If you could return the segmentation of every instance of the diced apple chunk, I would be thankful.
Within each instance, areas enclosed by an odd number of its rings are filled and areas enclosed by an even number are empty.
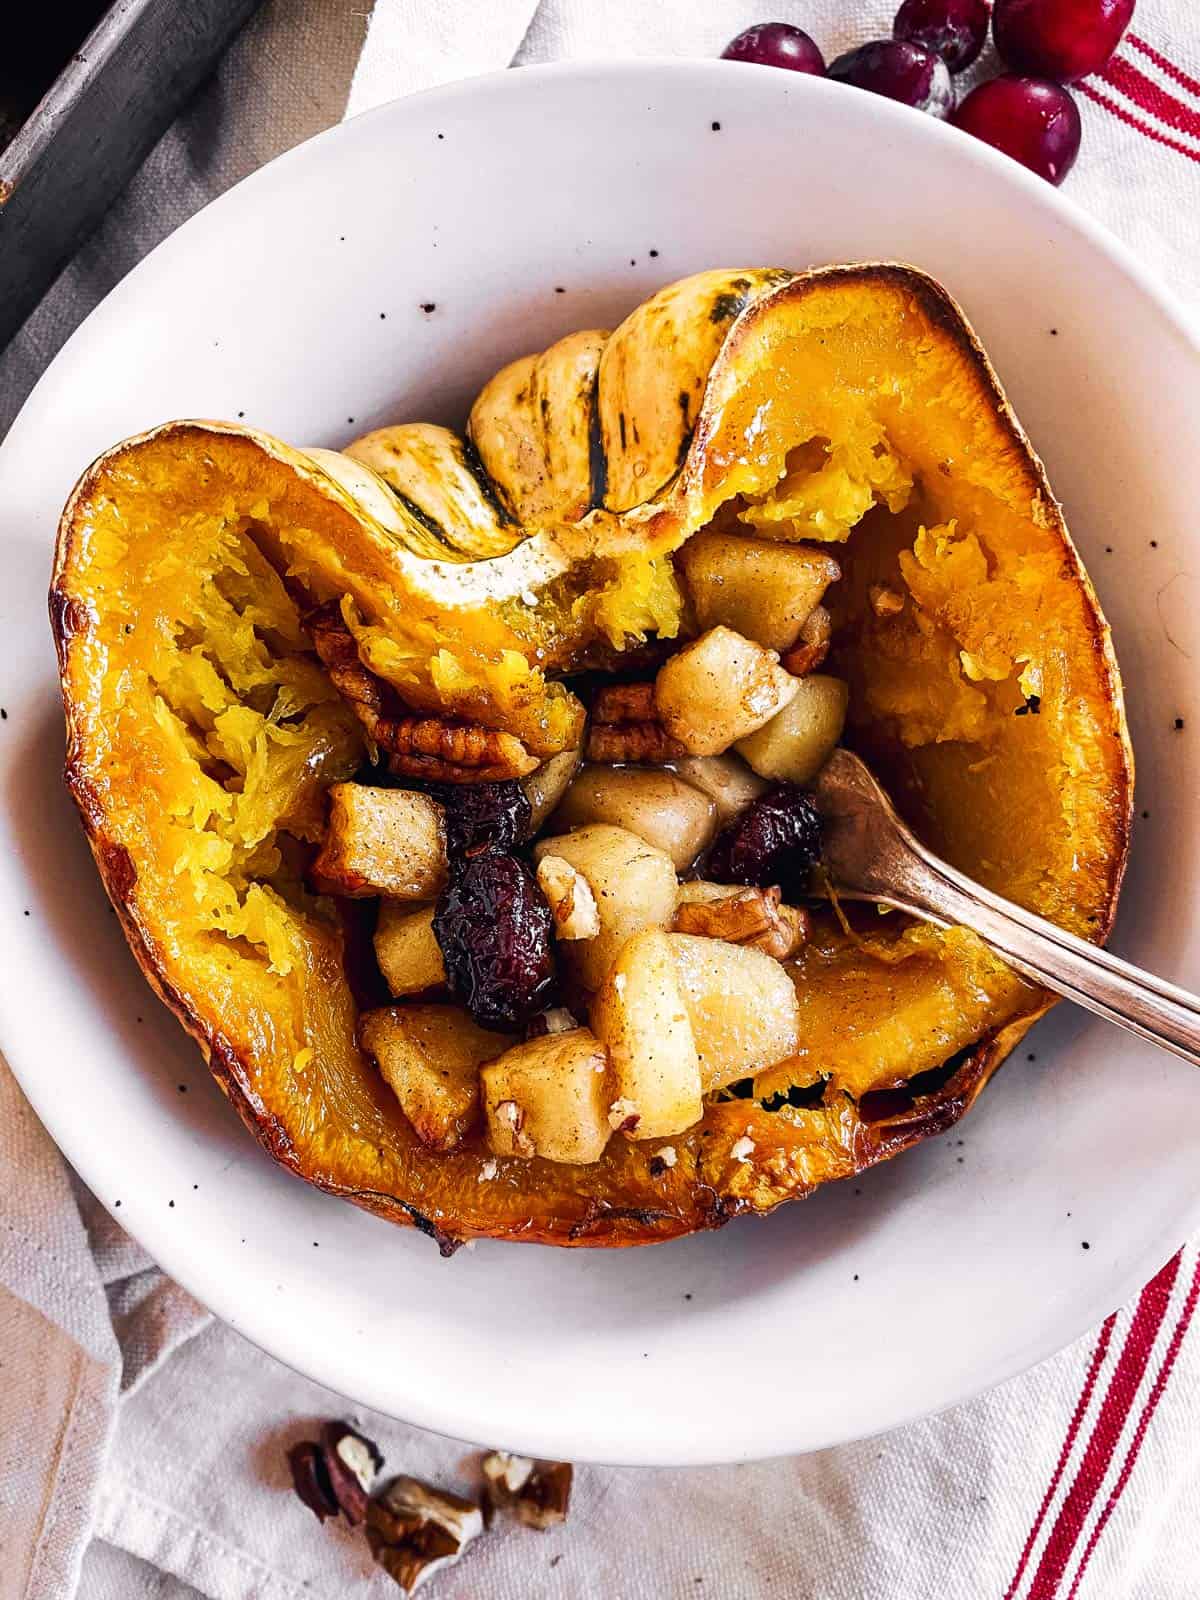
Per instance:
[[[682,1132],[703,1116],[700,1066],[670,937],[656,930],[645,930],[628,940],[591,1007],[592,1030],[608,1049],[613,1090],[609,1120],[632,1140],[657,1138]]]
[[[663,935],[670,946],[698,1057],[702,1091],[710,1092],[796,1053],[799,1043],[799,1010],[794,984],[786,968],[763,952],[715,939],[683,934]]]
[[[489,1145],[496,1155],[525,1158],[539,1157],[560,1163],[589,1164],[601,1158],[611,1132],[608,1118],[609,1090],[606,1052],[590,1030],[580,1026],[570,1031],[541,1035],[505,1052],[481,1070],[481,1079]]]
[[[748,536],[740,537],[714,532],[700,532],[685,544],[678,557],[700,627],[727,626],[769,648],[782,652],[794,644],[810,612],[820,603],[827,587],[841,576],[839,565],[826,551],[803,545],[789,545]]]
[[[582,768],[548,823],[553,833],[599,822],[625,828],[670,856],[676,869],[688,867],[711,842],[716,832],[716,808],[711,797],[682,778],[660,768],[587,765]]]
[[[521,780],[521,786],[530,802],[531,814],[530,833],[539,833],[546,820],[558,805],[579,767],[582,754],[581,748],[561,752],[551,757]]]
[[[561,952],[586,989],[598,988],[627,939],[645,927],[665,927],[673,917],[677,882],[672,858],[628,830],[604,824],[594,824],[568,834],[540,841],[533,853],[539,863],[547,854],[559,857],[581,872],[593,891],[601,929],[595,937],[563,944]]]
[[[446,975],[442,953],[432,929],[434,910],[433,906],[415,909],[401,901],[386,900],[381,903],[374,941],[377,962],[392,995],[398,998],[419,993],[446,983]]]
[[[381,896],[410,901],[424,901],[437,896],[445,882],[448,869],[443,808],[428,796],[414,791],[378,788],[352,783],[331,785],[328,829],[322,848],[312,865],[313,880],[325,891],[350,897]]]
[[[546,854],[540,859],[537,869],[537,882],[550,908],[554,923],[555,936],[561,940],[570,941],[595,937],[600,931],[600,920],[595,899],[588,881],[580,871],[560,856]]]
[[[684,648],[664,664],[655,679],[654,702],[666,731],[692,755],[720,754],[778,714],[794,695],[799,683],[779,665],[778,654],[726,627],[718,625]]]
[[[685,757],[672,762],[672,768],[688,783],[706,793],[715,803],[718,827],[722,828],[742,814],[769,786],[735,754]]]
[[[503,1052],[510,1040],[504,1035],[481,1030],[463,1010],[449,1005],[415,1005],[383,1008],[363,1014],[359,1026],[360,1044],[375,1060],[422,1144],[441,1153],[454,1149],[479,1120],[479,1066]]]
[[[848,686],[838,678],[814,673],[798,681],[798,692],[781,712],[762,727],[738,742],[737,750],[758,774],[765,778],[803,784],[815,777],[841,738],[848,702]]]

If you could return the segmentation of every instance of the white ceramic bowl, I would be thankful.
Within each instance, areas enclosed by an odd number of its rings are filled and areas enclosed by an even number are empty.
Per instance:
[[[460,419],[473,392],[502,363],[580,326],[611,325],[658,285],[703,267],[901,258],[933,272],[966,307],[1042,454],[1116,631],[1140,769],[1139,820],[1115,948],[1180,982],[1200,985],[1197,795],[1200,790],[1200,563],[1194,519],[1200,500],[1200,361],[1175,312],[1126,254],[1050,188],[971,139],[887,101],[783,72],[706,62],[527,69],[406,100],[330,132],[274,163],[183,227],[124,281],[53,363],[0,452],[3,644],[0,737],[0,1042],[41,1118],[86,1180],[165,1267],[226,1320],[283,1360],[358,1400],[443,1432],[551,1456],[640,1463],[703,1462],[809,1449],[885,1428],[974,1394],[1059,1348],[1136,1290],[1200,1221],[1200,1075],[1107,1027],[1060,1007],[949,1136],[771,1218],[653,1249],[604,1253],[483,1244],[445,1263],[429,1242],[321,1195],[272,1166],[224,1103],[189,1042],[143,984],[105,902],[60,778],[62,724],[44,600],[57,514],[78,472],[108,444],[171,416],[245,417],[295,443],[336,443],[393,419]]]

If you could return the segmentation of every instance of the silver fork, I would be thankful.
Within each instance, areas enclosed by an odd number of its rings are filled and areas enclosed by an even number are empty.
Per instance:
[[[848,897],[863,898],[897,908],[941,927],[957,925],[972,929],[1018,972],[1103,1017],[1194,1063],[1200,1065],[1200,1000],[1195,996],[1097,948],[984,888],[928,851],[899,818],[886,794],[862,760],[841,748],[833,753],[815,784],[815,798],[823,819],[823,862],[833,886]]]

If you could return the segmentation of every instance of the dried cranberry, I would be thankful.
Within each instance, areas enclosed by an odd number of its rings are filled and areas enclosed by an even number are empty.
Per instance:
[[[708,857],[706,875],[714,881],[760,887],[779,884],[787,895],[806,892],[809,870],[820,857],[821,820],[811,794],[789,783],[775,786],[750,805],[745,812],[718,835]]]
[[[517,780],[492,782],[428,785],[428,791],[445,809],[448,851],[451,857],[471,857],[483,853],[508,851],[528,838],[532,827],[532,813],[529,799]]]
[[[449,988],[482,1027],[516,1028],[546,1006],[554,979],[551,912],[528,866],[509,854],[481,854],[453,863],[449,883],[437,904],[432,928],[443,955]]]

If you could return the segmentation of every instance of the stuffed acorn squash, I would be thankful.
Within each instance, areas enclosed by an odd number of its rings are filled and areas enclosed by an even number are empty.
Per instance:
[[[382,429],[340,452],[302,451],[233,424],[177,422],[114,447],[83,476],[63,514],[50,602],[68,726],[67,776],[107,888],[147,978],[200,1044],[218,1081],[270,1155],[310,1182],[452,1244],[472,1235],[605,1246],[658,1241],[807,1194],[950,1126],[1047,1002],[970,936],[869,913],[848,920],[806,894],[816,835],[803,787],[838,737],[863,753],[931,846],[995,890],[1095,941],[1108,933],[1125,860],[1132,778],[1117,670],[1104,620],[1040,465],[962,315],[938,285],[910,268],[870,264],[809,272],[709,271],[660,291],[611,332],[583,331],[501,371],[477,398],[463,435],[420,423]]]

